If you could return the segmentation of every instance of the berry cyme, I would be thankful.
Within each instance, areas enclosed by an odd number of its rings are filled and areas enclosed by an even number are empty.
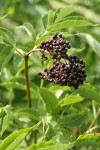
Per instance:
[[[59,61],[61,58],[66,58],[64,59],[68,58],[68,55],[66,53],[70,47],[69,42],[64,41],[64,37],[63,39],[62,35],[57,36],[57,34],[55,34],[52,38],[52,39],[45,42],[42,42],[40,47],[41,49],[41,55],[43,60],[46,60],[47,59],[46,54],[45,52],[49,53],[51,55],[52,59],[55,59]]]
[[[49,69],[45,68],[43,73],[39,73],[39,75],[41,78],[54,83],[59,84],[63,86],[67,86],[74,87],[76,89],[85,81],[87,74],[86,76],[86,71],[84,70],[85,66],[85,63],[76,56],[69,56],[66,54],[68,50],[70,47],[69,42],[65,42],[63,37],[62,36],[62,35],[57,36],[57,34],[53,36],[52,40],[45,42],[41,43],[41,47],[40,45],[42,55],[42,59],[45,60],[47,59],[46,54],[47,53],[49,53],[54,60],[53,64]]]

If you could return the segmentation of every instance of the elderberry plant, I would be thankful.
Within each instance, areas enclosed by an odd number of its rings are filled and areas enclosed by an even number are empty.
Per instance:
[[[62,1],[63,5],[67,4],[65,8],[58,8],[54,11],[55,3],[61,2],[46,0],[48,1],[39,0],[34,2],[31,0],[20,1],[16,0],[13,2],[9,0],[0,0],[0,9],[1,15],[4,7],[6,11],[11,10],[11,15],[7,14],[3,16],[0,16],[0,90],[0,150],[55,150],[93,150],[97,150],[100,146],[100,105],[100,87],[99,83],[100,79],[100,61],[98,57],[100,57],[100,44],[97,40],[100,32],[97,24],[94,27],[94,23],[98,23],[100,22],[99,15],[95,14],[95,10],[100,11],[98,6],[94,8],[96,1],[87,3],[82,2],[74,7],[68,4],[70,1]],[[43,7],[47,12],[47,8],[52,9],[40,19],[38,16],[42,13]],[[93,8],[90,10],[92,11],[86,11],[90,4]],[[89,13],[88,17],[92,20],[90,21],[84,17]],[[70,3],[74,4],[80,1],[76,0]],[[89,34],[96,35],[95,39]],[[16,30],[16,25],[20,25]],[[48,3],[48,7],[44,6]],[[24,23],[28,21],[32,23]],[[67,38],[70,42],[66,41]],[[91,25],[91,28],[87,27]],[[95,54],[98,54],[97,58]],[[84,62],[84,61],[86,62],[86,67]],[[44,82],[45,79],[48,82]],[[87,74],[88,76],[86,81]]]
[[[71,47],[69,43],[70,42],[66,42],[63,37],[61,33],[60,35],[55,34],[52,38],[53,39],[45,42],[42,42],[40,47],[41,49],[41,55],[43,60],[47,60],[46,53],[48,53],[51,57],[53,60],[53,66],[52,66],[49,68],[45,68],[43,73],[40,72],[39,75],[41,79],[44,79],[51,82],[59,84],[63,86],[67,86],[74,87],[76,89],[78,88],[81,83],[81,85],[83,84],[85,80],[87,75],[86,76],[86,71],[84,70],[85,66],[85,63],[76,56],[68,56],[67,53],[68,49],[72,48]]]

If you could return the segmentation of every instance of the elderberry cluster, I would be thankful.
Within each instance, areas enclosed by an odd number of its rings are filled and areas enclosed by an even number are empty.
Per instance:
[[[49,58],[46,57],[46,53],[50,54],[53,60],[54,59],[55,59],[59,61],[61,58],[66,58],[64,59],[68,58],[68,55],[66,53],[70,47],[69,42],[64,41],[64,39],[61,34],[60,34],[58,37],[56,33],[52,38],[52,39],[45,42],[42,42],[40,47],[41,49],[41,56],[43,60],[47,60]]]
[[[85,66],[85,63],[80,59],[76,56],[68,56],[66,53],[70,47],[69,42],[65,42],[62,36],[62,35],[57,36],[57,34],[53,36],[52,40],[42,43],[40,47],[42,49],[41,54],[42,52],[42,59],[44,60],[48,58],[45,55],[46,52],[50,52],[49,53],[52,57],[52,59],[56,59],[55,60],[50,68],[45,68],[43,73],[40,72],[39,75],[41,79],[44,79],[51,82],[62,85],[63,86],[67,86],[74,87],[76,89],[85,81],[87,74],[86,76],[86,71],[84,70]],[[65,61],[62,61],[63,60]]]

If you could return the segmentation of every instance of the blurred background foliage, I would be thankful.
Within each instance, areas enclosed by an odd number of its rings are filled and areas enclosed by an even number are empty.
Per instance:
[[[85,17],[95,24],[100,24],[100,0],[44,0],[0,0],[0,16],[6,15],[4,19],[0,21],[0,26],[10,29],[15,35],[17,48],[27,51],[31,50],[34,46],[32,39],[27,35],[25,31],[18,27],[27,22],[31,23],[34,27],[37,35],[38,34],[43,31],[41,19],[40,18],[51,10],[54,10],[60,7],[64,7],[70,4],[74,6],[76,10],[72,15],[77,15]],[[26,98],[25,86],[24,75],[23,76],[24,70],[24,61],[16,51],[15,53],[9,62],[3,70],[2,74],[0,76],[0,105],[2,106],[8,104],[14,107],[14,112],[18,109],[23,107],[27,107]],[[86,82],[91,84],[99,88],[100,88],[100,59],[86,42],[85,40],[77,36],[66,38],[66,40],[70,41],[71,45],[73,48],[70,53],[78,56],[83,59],[86,63],[87,78]],[[34,54],[30,57],[29,64],[29,69],[30,85],[32,101],[34,101],[34,108],[38,108],[40,113],[44,114],[43,105],[39,98],[38,90],[42,86],[42,82],[38,76],[38,72],[44,69],[44,64],[48,66],[51,62],[43,63],[41,60],[39,52]],[[86,126],[84,124],[85,120],[88,120],[87,124],[89,125],[93,118],[93,115],[95,115],[96,108],[98,109],[98,102],[85,101],[80,104],[75,104],[74,108],[69,108],[67,113],[69,114],[73,112],[76,113],[71,117],[73,118],[77,117],[77,112],[81,111],[79,116],[84,117],[82,125],[81,131],[76,130],[81,126],[78,124],[76,125],[77,129],[75,127],[71,127],[68,118],[62,121],[62,125],[63,127],[63,122],[67,122],[64,125],[69,127],[75,135],[80,134],[79,132],[86,131]],[[88,27],[72,28],[64,29],[63,31],[71,34],[75,34],[81,32],[87,33],[91,35],[99,41],[100,35],[100,26],[94,26],[92,27]],[[59,89],[63,87],[56,86],[50,83],[44,81],[44,86],[54,92]],[[67,92],[71,93],[71,88],[65,87]],[[11,126],[6,133],[7,134],[12,131]],[[2,39],[0,39],[0,43],[1,43],[0,47],[3,48]],[[94,114],[90,113],[93,107]],[[85,111],[82,110],[85,105]],[[53,88],[53,85],[55,87],[55,91]],[[66,93],[62,95],[63,98]],[[38,121],[36,120],[33,122],[35,123]],[[66,110],[65,113],[66,115]],[[70,114],[69,117],[70,119]]]

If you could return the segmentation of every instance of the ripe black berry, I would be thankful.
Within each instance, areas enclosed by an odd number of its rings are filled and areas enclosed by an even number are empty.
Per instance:
[[[41,50],[41,56],[43,60],[47,60],[48,58],[44,55],[46,55],[46,53],[50,54],[52,59],[54,60],[53,65],[49,68],[45,68],[43,73],[39,73],[38,75],[39,75],[41,79],[44,79],[51,82],[62,85],[63,86],[67,86],[74,87],[76,89],[85,81],[87,74],[86,76],[86,71],[84,70],[85,66],[85,63],[80,59],[76,56],[69,56],[68,57],[67,52],[70,47],[70,46],[69,42],[65,42],[64,39],[60,33],[59,37],[56,33],[52,38],[53,39],[45,42],[42,42],[40,46]]]

